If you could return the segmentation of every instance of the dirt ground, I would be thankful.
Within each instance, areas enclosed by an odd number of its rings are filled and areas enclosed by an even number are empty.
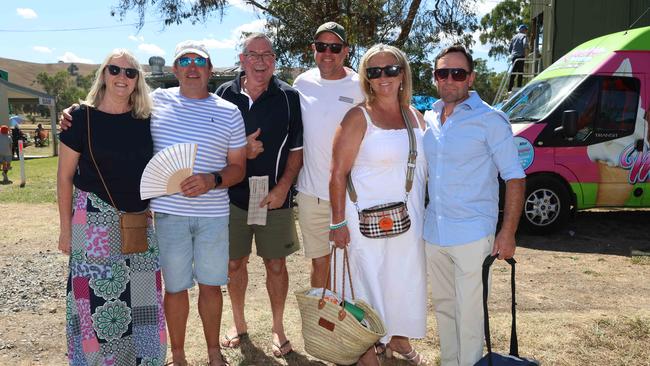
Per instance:
[[[650,248],[650,211],[592,211],[579,213],[568,229],[558,234],[542,237],[519,235],[518,240],[517,293],[520,354],[540,360],[543,365],[650,365],[650,260],[646,257],[630,257],[631,248]],[[0,365],[65,365],[64,295],[67,258],[57,252],[58,220],[56,205],[0,204],[3,230],[0,234]],[[285,327],[296,352],[284,359],[275,359],[271,354],[269,303],[265,292],[263,266],[258,258],[252,259],[246,312],[250,337],[239,350],[228,350],[223,352],[233,365],[324,365],[304,352],[300,328],[300,319],[293,291],[308,286],[309,264],[300,253],[288,258],[290,277],[290,294],[287,302]],[[491,310],[494,348],[503,352],[507,351],[509,331],[509,273],[505,264],[499,262],[494,270]],[[197,309],[192,307],[187,339],[188,358],[192,365],[205,365],[207,359]],[[439,347],[434,316],[429,311],[427,339],[414,341],[414,345],[437,365]],[[225,292],[222,329],[226,329],[232,324],[228,298]],[[407,365],[404,361],[385,360],[384,365]],[[191,300],[195,304],[197,293],[193,291]]]

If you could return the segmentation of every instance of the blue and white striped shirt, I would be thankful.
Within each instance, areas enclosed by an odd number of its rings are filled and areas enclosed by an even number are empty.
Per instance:
[[[171,145],[178,143],[198,143],[198,150],[194,166],[193,173],[207,173],[222,170],[227,164],[227,151],[246,147],[244,123],[240,111],[235,105],[213,94],[203,99],[193,99],[182,96],[178,87],[166,89],[157,89],[151,93],[154,105],[151,121],[151,132],[154,144],[154,154]],[[211,190],[197,197],[186,197],[179,193],[160,197],[151,200],[152,211],[182,216],[221,217],[229,215],[229,201],[227,188]]]

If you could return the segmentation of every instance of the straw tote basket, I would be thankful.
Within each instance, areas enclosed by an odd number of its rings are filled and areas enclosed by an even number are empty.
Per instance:
[[[365,312],[364,319],[368,326],[362,325],[352,314],[345,310],[342,305],[338,305],[324,299],[325,288],[320,297],[307,295],[311,288],[306,288],[295,292],[302,320],[302,331],[306,352],[319,359],[342,365],[350,365],[356,363],[361,356],[382,337],[386,334],[385,327],[377,312],[367,303],[362,300],[355,300],[354,304]],[[352,296],[355,299],[351,281],[347,249],[344,249],[343,273],[341,277],[342,289],[341,299],[345,299],[345,288],[346,268]],[[335,247],[333,247],[330,258],[333,258],[333,266],[336,270],[336,258]],[[332,282],[336,283],[336,272],[334,269],[334,278]],[[331,290],[336,294],[336,286]],[[330,271],[332,268],[332,262],[330,262]]]

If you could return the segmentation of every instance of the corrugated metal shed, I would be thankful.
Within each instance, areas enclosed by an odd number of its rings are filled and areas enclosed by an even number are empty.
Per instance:
[[[543,68],[547,67],[575,47],[580,44],[596,37],[632,28],[650,26],[650,0],[531,0],[531,23],[533,30],[532,34],[539,34],[538,42],[538,49],[543,60]]]

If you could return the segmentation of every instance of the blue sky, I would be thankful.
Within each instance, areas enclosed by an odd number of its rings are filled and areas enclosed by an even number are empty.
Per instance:
[[[59,61],[85,63],[100,63],[111,49],[121,47],[131,49],[141,63],[146,64],[151,56],[162,56],[169,62],[173,55],[175,44],[186,39],[204,40],[209,49],[215,66],[232,66],[237,62],[240,31],[261,31],[265,23],[264,16],[239,0],[231,1],[222,20],[216,13],[205,23],[174,25],[164,28],[156,14],[148,14],[146,18],[147,23],[140,32],[133,23],[137,22],[136,12],[130,12],[121,23],[118,17],[110,17],[111,7],[117,4],[117,0],[94,1],[80,0],[5,0],[0,2],[0,36],[3,40],[0,49],[0,57],[39,63],[54,63]],[[499,0],[480,0],[479,13],[484,15],[497,4]],[[487,47],[477,44],[474,48],[474,56],[487,59]],[[489,60],[488,66],[500,71],[506,68],[504,61]]]

